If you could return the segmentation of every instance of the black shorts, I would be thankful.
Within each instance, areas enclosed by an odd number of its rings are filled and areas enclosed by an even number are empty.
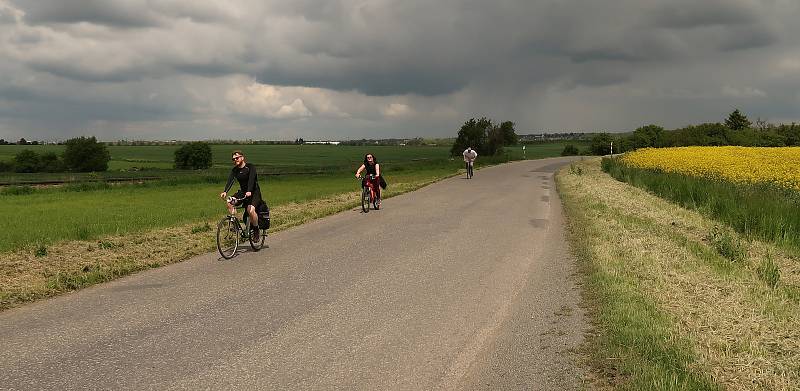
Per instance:
[[[262,203],[261,193],[257,191],[252,193],[251,197],[243,199],[243,200],[236,203],[236,206],[242,206],[246,209],[247,205],[252,205],[256,207]],[[233,197],[239,198],[243,198],[246,192],[239,190]]]

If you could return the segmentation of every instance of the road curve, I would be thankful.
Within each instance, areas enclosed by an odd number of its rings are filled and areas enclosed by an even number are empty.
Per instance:
[[[384,209],[365,214],[354,209],[269,236],[267,250],[243,253],[225,262],[213,253],[69,294],[0,313],[0,389],[413,389],[569,389],[581,386],[582,372],[570,352],[581,343],[587,326],[579,302],[575,265],[565,244],[560,203],[554,188],[553,171],[569,160],[562,158],[511,163],[479,170],[471,181],[457,176],[383,202]]]

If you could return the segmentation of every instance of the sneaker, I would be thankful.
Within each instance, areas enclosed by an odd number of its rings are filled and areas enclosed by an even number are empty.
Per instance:
[[[254,242],[258,242],[260,239],[260,233],[258,227],[251,226],[251,237],[252,237]]]

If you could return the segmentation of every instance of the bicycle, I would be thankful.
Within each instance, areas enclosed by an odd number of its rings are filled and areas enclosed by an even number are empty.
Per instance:
[[[467,179],[471,179],[473,176],[473,164],[470,162],[465,162],[466,168],[466,177]]]
[[[245,210],[241,220],[235,215],[228,214],[218,223],[216,239],[218,250],[222,257],[226,259],[230,259],[235,255],[241,241],[248,240],[253,251],[257,251],[263,247],[267,233],[263,229],[257,241],[253,237],[253,232],[249,223],[249,213]],[[227,199],[228,203],[235,205],[244,199],[230,196]],[[244,209],[238,205],[235,209]]]
[[[371,206],[376,210],[380,209],[381,201],[377,191],[376,175],[369,174],[362,183],[361,205],[363,213],[368,213]]]

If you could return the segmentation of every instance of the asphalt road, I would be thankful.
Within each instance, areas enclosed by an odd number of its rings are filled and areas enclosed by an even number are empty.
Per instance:
[[[355,209],[268,236],[269,247],[224,261],[215,253],[0,313],[0,389],[411,389],[559,389],[580,388],[583,372],[570,352],[581,343],[587,326],[580,306],[575,266],[564,240],[562,215],[552,173],[568,160],[550,159],[515,163],[478,170],[471,181],[458,176],[383,202],[383,209],[365,214]]]

